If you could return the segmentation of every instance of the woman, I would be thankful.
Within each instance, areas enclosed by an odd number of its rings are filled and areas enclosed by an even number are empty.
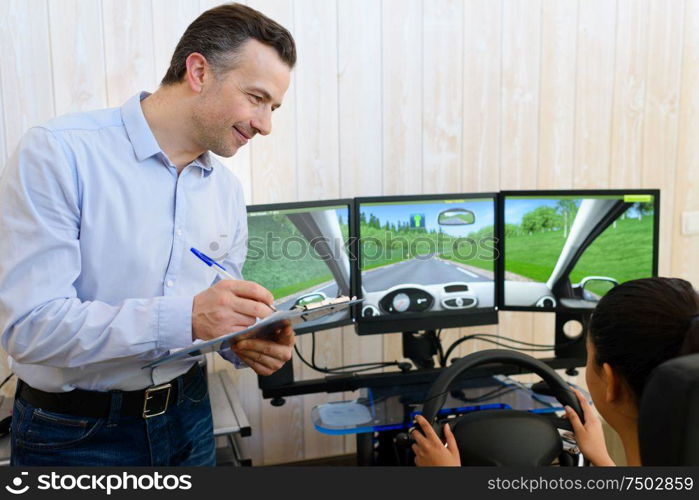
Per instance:
[[[674,278],[648,278],[626,282],[614,288],[600,300],[591,318],[586,344],[587,348],[586,382],[593,402],[600,414],[619,435],[623,444],[628,465],[641,465],[638,437],[638,408],[644,385],[653,369],[664,362],[675,357],[699,352],[699,296],[688,281]],[[566,407],[566,417],[570,419],[580,451],[595,466],[615,466],[607,451],[600,419],[579,391],[575,391],[582,407],[585,419],[584,425],[571,407]],[[448,425],[444,426],[446,447],[423,417],[415,418],[425,434],[413,433],[416,464],[420,466],[459,466],[460,462],[456,441]]]

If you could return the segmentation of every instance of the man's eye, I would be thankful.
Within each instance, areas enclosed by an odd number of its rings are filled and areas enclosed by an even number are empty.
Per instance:
[[[263,101],[263,98],[260,96],[253,94],[249,94],[253,99],[256,103],[259,103]]]

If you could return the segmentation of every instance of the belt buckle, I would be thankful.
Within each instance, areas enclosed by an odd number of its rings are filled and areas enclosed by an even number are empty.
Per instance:
[[[142,417],[146,419],[164,414],[167,410],[172,386],[170,382],[145,389]],[[157,397],[157,393],[164,390],[168,392],[165,393],[165,401],[162,407],[159,411],[156,410],[152,411],[149,407],[149,401],[160,398]],[[154,392],[156,396],[154,397]]]

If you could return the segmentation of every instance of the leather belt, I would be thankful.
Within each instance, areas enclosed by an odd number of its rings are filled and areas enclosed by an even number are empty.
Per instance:
[[[183,388],[204,375],[202,370],[196,362],[187,372],[167,383],[133,391],[113,391],[105,392],[76,389],[69,392],[57,393],[47,392],[31,387],[19,379],[16,396],[20,398],[33,406],[44,410],[67,415],[100,418],[105,418],[109,416],[113,398],[116,393],[121,393],[122,398],[120,416],[140,416],[146,419],[164,414],[169,407],[177,403],[179,386]]]

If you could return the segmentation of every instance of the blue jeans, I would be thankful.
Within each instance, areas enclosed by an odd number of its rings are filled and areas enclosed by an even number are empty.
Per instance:
[[[215,466],[215,445],[210,404],[205,375],[201,375],[182,387],[181,379],[177,379],[178,387],[177,401],[172,403],[165,414],[147,419],[137,416],[120,416],[121,393],[113,392],[110,415],[104,418],[80,417],[50,412],[33,406],[19,398],[15,398],[11,432],[11,465],[16,466]]]

